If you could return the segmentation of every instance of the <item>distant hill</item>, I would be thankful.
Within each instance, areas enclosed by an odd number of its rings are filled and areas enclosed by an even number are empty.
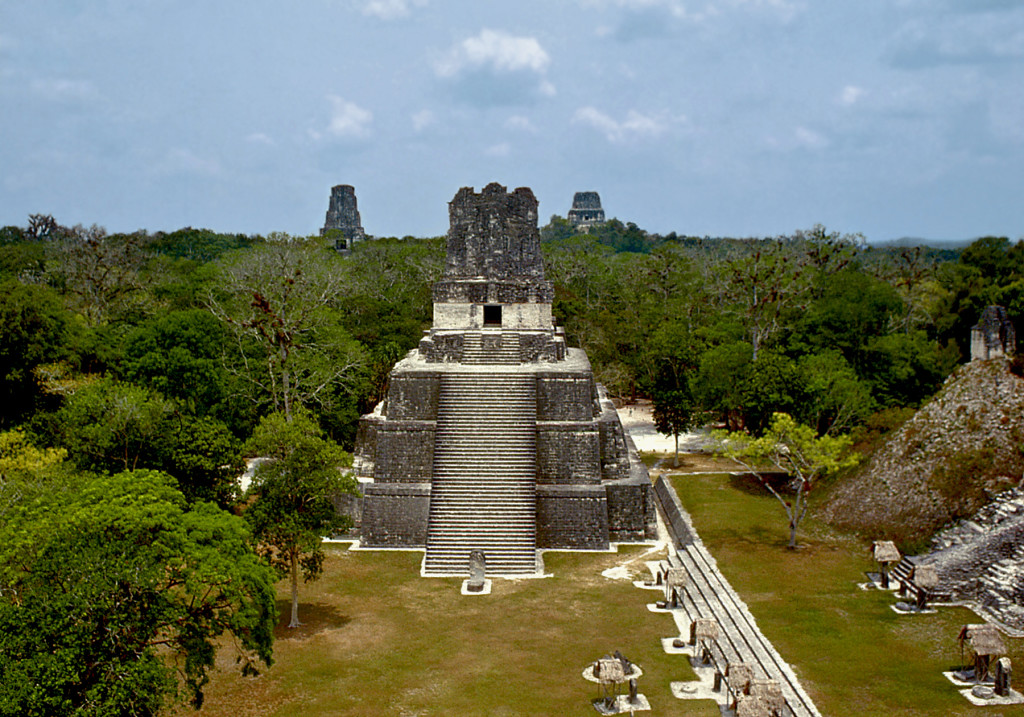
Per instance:
[[[833,486],[819,515],[837,527],[858,532],[868,538],[892,538],[906,547],[920,548],[929,536],[950,521],[973,514],[996,493],[1019,483],[1024,466],[1024,380],[1010,371],[1010,362],[1004,359],[971,362],[957,369],[946,381],[938,394],[901,427],[851,476]]]
[[[875,241],[870,242],[871,246],[879,248],[904,248],[921,246],[935,249],[948,250],[963,250],[977,239],[960,239],[956,240],[936,239],[930,239],[915,237],[903,237],[899,238],[875,242]]]

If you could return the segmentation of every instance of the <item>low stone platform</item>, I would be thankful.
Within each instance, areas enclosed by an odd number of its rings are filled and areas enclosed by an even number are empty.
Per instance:
[[[700,639],[700,643],[680,652],[689,655],[694,669],[701,678],[700,683],[673,683],[673,693],[684,699],[714,699],[723,709],[735,698],[723,677],[733,663],[750,667],[754,678],[776,681],[781,691],[790,717],[822,717],[820,713],[800,684],[793,671],[759,630],[750,611],[719,570],[716,562],[704,546],[670,484],[660,476],[655,485],[655,494],[673,540],[668,561],[651,564],[653,582],[664,581],[669,567],[686,575],[677,591],[678,607],[648,605],[651,612],[666,612],[672,616],[679,632],[679,638],[689,644],[692,624],[696,621],[713,620],[717,625],[718,637]],[[708,673],[714,686],[717,672],[723,685],[718,691],[705,689]],[[710,664],[704,661],[705,656],[710,657]]]

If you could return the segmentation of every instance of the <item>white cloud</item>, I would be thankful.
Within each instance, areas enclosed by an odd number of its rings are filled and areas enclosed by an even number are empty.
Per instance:
[[[551,59],[536,37],[514,36],[507,33],[485,29],[475,36],[467,38],[458,43],[433,65],[436,75],[445,82],[457,98],[474,105],[493,106],[531,103],[541,98],[549,98],[557,94],[554,85],[544,76]]]
[[[445,58],[438,62],[435,68],[439,76],[452,77],[466,70],[485,69],[501,73],[524,71],[544,73],[551,59],[537,39],[532,37],[517,37],[501,32],[484,29],[476,36],[465,39],[451,50]]]
[[[572,121],[582,124],[588,125],[605,135],[607,140],[613,142],[620,142],[634,139],[651,138],[659,136],[667,130],[674,120],[663,113],[655,115],[645,115],[631,109],[624,119],[619,121],[591,106],[587,106],[577,110]]]
[[[409,15],[411,11],[411,7],[421,7],[427,4],[426,0],[370,0],[363,5],[362,13],[367,16],[374,16],[386,21],[393,20],[405,17]]]
[[[683,17],[687,14],[685,3],[680,0],[582,0],[582,5],[599,6],[612,6],[622,8],[628,11],[644,11],[657,8],[663,9],[677,17]]]
[[[797,146],[803,148],[813,150],[823,149],[829,145],[827,138],[818,132],[802,126],[798,126],[794,131],[794,138]]]
[[[167,173],[214,176],[222,173],[222,167],[217,160],[200,156],[188,149],[176,148],[167,152],[159,168]]]
[[[411,118],[414,130],[417,133],[422,131],[435,123],[436,119],[434,113],[428,109],[424,109],[413,114]]]
[[[600,24],[595,31],[598,37],[611,37],[623,42],[643,41],[672,35],[685,25],[701,24],[727,15],[739,13],[756,14],[781,19],[784,23],[792,20],[801,9],[804,0],[704,0],[700,2],[688,2],[684,0],[579,0],[583,5],[601,9],[612,8],[619,11],[612,20],[612,24]]]
[[[507,143],[503,142],[489,147],[484,151],[487,156],[502,158],[510,156],[511,152],[511,146]]]
[[[841,105],[846,106],[852,106],[865,96],[866,92],[863,88],[851,85],[846,85],[840,93],[838,100]]]
[[[506,129],[515,130],[520,130],[535,133],[537,130],[529,118],[521,115],[513,115],[506,119],[503,125]]]
[[[69,101],[82,101],[96,98],[98,94],[93,84],[85,80],[74,80],[62,78],[58,79],[36,79],[31,82],[31,91],[38,96],[50,101],[62,102]]]
[[[332,106],[331,117],[326,131],[330,135],[338,138],[349,139],[355,139],[364,138],[370,135],[373,116],[372,112],[342,98],[334,95],[329,95],[328,98]]]
[[[890,65],[902,69],[926,69],[944,65],[976,65],[1018,63],[1024,58],[1024,30],[1019,22],[1012,22],[1000,14],[989,13],[970,15],[961,14],[947,17],[927,17],[907,23],[891,39],[885,55]]]
[[[247,142],[260,145],[268,146],[272,146],[276,145],[273,139],[267,134],[260,132],[253,132],[245,138]]]

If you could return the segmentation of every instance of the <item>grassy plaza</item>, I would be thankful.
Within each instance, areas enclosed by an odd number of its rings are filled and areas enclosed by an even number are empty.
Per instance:
[[[240,677],[231,668],[231,650],[223,650],[221,667],[208,687],[202,715],[233,717],[264,715],[591,715],[597,688],[580,677],[584,665],[617,648],[644,669],[639,688],[649,699],[653,715],[719,715],[712,701],[684,702],[670,696],[669,682],[694,678],[685,657],[664,655],[659,639],[675,634],[671,618],[651,613],[645,607],[657,594],[600,575],[603,570],[623,564],[638,577],[645,575],[646,547],[628,546],[615,553],[546,553],[547,579],[495,580],[491,596],[461,596],[459,579],[420,579],[421,552],[331,550],[322,580],[302,587],[300,615],[306,625],[295,630],[278,627],[274,665],[255,680]],[[756,487],[724,474],[677,475],[672,480],[700,535],[781,655],[788,660],[824,715],[1002,715],[999,707],[974,708],[940,674],[960,661],[956,635],[961,625],[982,620],[961,608],[940,608],[935,614],[899,617],[889,608],[893,595],[857,588],[872,565],[867,547],[856,539],[833,532],[810,517],[802,527],[798,551],[785,550],[786,530],[779,505]],[[1007,640],[1014,663],[1024,665],[1024,640]],[[279,605],[286,614],[286,585],[281,583]]]

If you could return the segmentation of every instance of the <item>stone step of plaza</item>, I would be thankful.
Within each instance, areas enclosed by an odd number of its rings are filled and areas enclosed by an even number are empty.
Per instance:
[[[524,472],[517,477],[510,477],[501,467],[497,467],[488,474],[481,471],[475,471],[472,480],[466,480],[452,469],[434,477],[433,485],[434,491],[439,489],[464,492],[489,497],[494,496],[499,497],[509,495],[535,495],[535,482],[532,475],[528,475]]]
[[[497,469],[489,475],[476,475],[470,480],[466,480],[455,474],[435,476],[432,486],[435,490],[439,489],[465,492],[489,497],[494,496],[517,495],[535,495],[533,476],[528,476],[513,480],[510,480],[505,472]]]
[[[516,445],[515,439],[519,441],[531,441],[536,434],[529,431],[518,431],[513,433],[493,432],[487,432],[475,435],[455,436],[443,434],[440,440],[435,440],[438,448],[444,449],[450,447],[454,449],[460,449],[471,446],[482,450],[491,448],[485,455],[509,455],[513,456],[526,454],[529,450],[520,445]],[[443,430],[445,426],[440,426],[434,430]]]
[[[474,541],[474,545],[479,545],[485,542],[492,543],[507,544],[509,541],[532,537],[532,531],[525,529],[507,528],[501,529],[485,526],[460,526],[453,524],[445,527],[451,534],[461,536]]]
[[[470,452],[479,453],[481,449],[477,444],[449,444],[444,446],[436,447],[434,453],[435,464],[439,459],[444,459],[446,463],[445,467],[458,466],[461,474],[466,474],[467,480],[472,477],[471,466],[479,466],[485,470],[489,469],[493,470],[494,466],[503,466],[507,469],[502,472],[506,474],[514,467],[518,467],[532,475],[533,457],[520,454],[511,455],[499,452],[488,452],[472,458],[466,457]]]
[[[519,533],[524,526],[532,531],[534,527],[534,522],[523,518],[510,518],[478,511],[468,512],[446,509],[441,509],[434,512],[431,517],[435,527],[445,526],[456,531],[485,529],[491,532],[501,532],[512,530]]]
[[[463,515],[472,520],[484,522],[494,518],[493,512],[486,507],[493,504],[493,500],[483,500],[472,495],[468,494],[463,496],[459,496],[460,500],[458,504],[453,504],[451,500],[447,504],[435,502],[434,515]],[[529,507],[530,498],[526,496],[512,496],[502,500],[502,511],[506,507],[512,505],[519,507]],[[517,522],[533,524],[533,518],[521,516],[511,516],[504,512],[502,520],[506,522]]]
[[[474,461],[459,459],[452,460],[434,471],[436,477],[469,478],[477,478],[481,479],[497,477],[518,477],[522,479],[533,479],[535,472],[534,466],[532,461],[517,458],[507,458],[500,456],[488,456]],[[434,458],[435,464],[445,459],[444,453],[435,450]]]
[[[494,546],[486,545],[477,548],[485,553],[486,571],[487,575],[524,575],[535,574],[538,570],[536,555],[529,556],[523,555],[515,557],[511,556],[498,558],[492,556],[497,555],[507,555],[500,544]],[[462,567],[469,564],[470,549],[466,548],[445,552],[436,552],[430,569],[424,568],[424,575],[466,575],[468,571]]]
[[[489,574],[527,574],[536,572],[536,407],[535,382],[532,377],[467,369],[467,373],[449,373],[442,375],[435,435],[433,474],[424,575],[468,574],[468,557],[471,550],[483,550]]]
[[[461,363],[468,365],[517,365],[521,363],[519,334],[514,332],[492,331],[484,332],[469,332],[464,335],[463,352]]]

